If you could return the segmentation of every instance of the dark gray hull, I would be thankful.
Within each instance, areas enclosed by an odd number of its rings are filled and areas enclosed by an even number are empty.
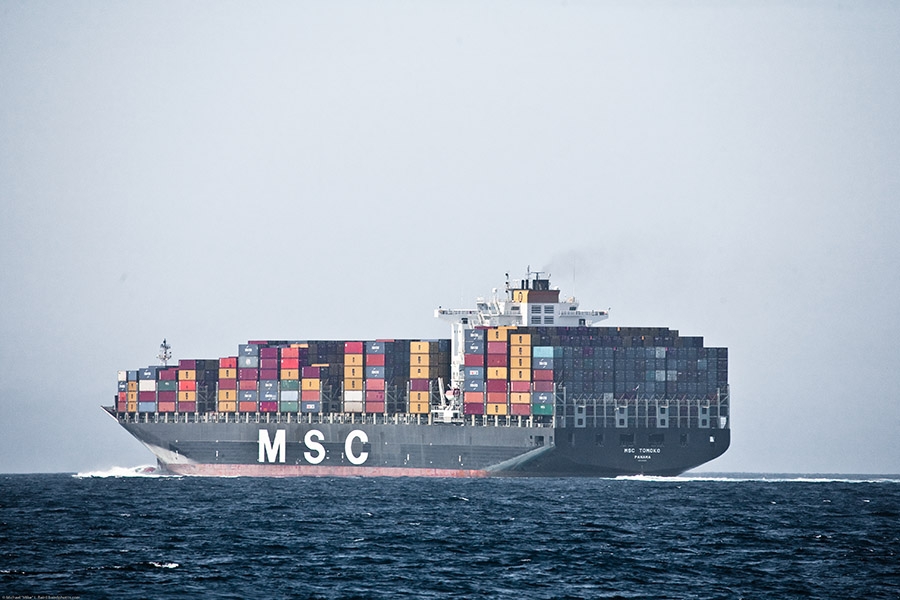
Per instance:
[[[348,422],[344,423],[252,422],[132,422],[119,420],[120,424],[154,453],[162,467],[176,474],[219,476],[435,476],[454,477],[505,476],[573,476],[610,477],[626,475],[677,475],[722,455],[730,444],[730,429],[693,428],[662,429],[642,427],[617,428],[589,427],[543,427],[482,425]]]

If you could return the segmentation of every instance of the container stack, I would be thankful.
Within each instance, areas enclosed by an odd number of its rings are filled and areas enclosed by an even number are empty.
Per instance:
[[[365,343],[365,388],[364,411],[368,413],[386,413],[385,394],[387,372],[386,359],[388,342],[376,341],[371,341]]]
[[[278,399],[280,412],[299,412],[300,408],[300,348],[296,346],[279,347],[279,384]]]
[[[241,412],[259,412],[259,402],[260,346],[256,344],[241,344],[238,350],[238,382],[238,402],[237,409]],[[223,405],[220,391],[219,412],[234,412],[228,410],[229,404]]]
[[[486,415],[509,415],[508,399],[509,353],[508,335],[509,329],[505,327],[487,329],[486,405]]]
[[[157,412],[156,382],[157,378],[157,374],[160,367],[146,367],[138,372],[137,390],[138,412],[147,413]]]
[[[217,394],[217,403],[216,408],[223,412],[233,412],[234,409],[228,410],[221,410],[219,406],[225,409],[231,408],[233,402],[236,407],[238,388],[238,356],[219,359],[219,374]],[[210,409],[202,406],[202,400],[198,408],[203,411]]]
[[[526,416],[531,414],[532,363],[531,334],[521,333],[510,332],[509,337],[510,348],[509,365],[510,414],[517,416]]]
[[[549,346],[534,346],[532,352],[532,366],[533,390],[531,396],[531,414],[538,415],[553,415],[554,394],[554,357],[557,352],[562,355],[562,349]]]
[[[344,355],[343,359],[344,369],[343,392],[343,411],[350,413],[362,413],[364,408],[364,389],[363,384],[365,373],[364,362],[363,341],[349,341],[344,343]]]
[[[177,377],[178,369],[173,367],[171,368],[166,367],[158,370],[157,390],[158,412],[175,412],[178,407],[183,404],[187,405],[187,402],[182,403],[178,399],[179,394]]]
[[[485,399],[486,387],[485,378],[486,350],[485,329],[470,329],[465,332],[463,387],[464,415],[483,415],[485,411]]]
[[[301,392],[301,397],[300,410],[304,413],[317,413],[322,412],[322,403],[321,399],[322,381],[323,375],[327,379],[328,366],[311,366],[301,366],[301,380],[300,384]]]
[[[416,414],[430,413],[430,394],[431,388],[430,381],[432,374],[432,342],[422,341],[410,341],[409,393],[409,413]]]

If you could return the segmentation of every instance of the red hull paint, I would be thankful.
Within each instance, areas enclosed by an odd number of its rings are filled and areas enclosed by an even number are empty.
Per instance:
[[[459,478],[472,478],[489,477],[489,472],[482,470],[407,468],[373,467],[326,466],[262,464],[174,464],[165,466],[172,473],[189,476],[230,477],[240,476],[253,477],[297,477],[304,476],[337,477],[426,477]]]

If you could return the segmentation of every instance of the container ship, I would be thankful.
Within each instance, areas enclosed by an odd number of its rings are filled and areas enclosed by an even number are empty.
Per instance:
[[[507,274],[505,290],[476,300],[474,309],[435,309],[435,316],[450,323],[450,339],[304,340],[254,340],[238,345],[235,355],[211,359],[184,359],[170,366],[171,351],[164,340],[159,365],[119,372],[115,404],[103,409],[156,456],[160,469],[174,474],[200,476],[432,476],[440,477],[677,475],[722,455],[730,444],[728,349],[704,346],[703,338],[682,336],[672,328],[600,327],[608,311],[581,310],[575,298],[562,299],[546,275],[529,271],[524,279],[511,283]]]

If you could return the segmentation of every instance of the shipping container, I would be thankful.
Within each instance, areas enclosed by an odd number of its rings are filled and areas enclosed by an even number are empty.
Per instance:
[[[255,369],[259,368],[260,361],[258,356],[242,356],[238,358],[238,368],[251,368]]]
[[[504,341],[489,341],[487,344],[487,354],[501,354],[508,355],[508,343]]]
[[[508,406],[504,403],[490,403],[490,402],[485,405],[485,414],[490,415],[508,415]]]
[[[157,374],[160,368],[161,367],[146,367],[140,370],[138,374],[138,380],[150,380],[155,381],[157,378]]]
[[[255,380],[246,379],[244,380],[238,380],[237,390],[258,390],[258,382]],[[230,389],[220,385],[218,389]]]
[[[366,390],[377,391],[385,391],[385,380],[381,379],[367,379],[365,384]]]
[[[300,349],[296,347],[286,347],[280,349],[280,357],[282,360],[289,359],[299,359],[300,353],[299,355]]]
[[[238,361],[237,357],[227,357],[219,359],[219,368],[223,368],[236,369],[238,366]]]
[[[531,346],[531,334],[512,333],[509,337],[509,341],[511,345],[526,346]]]
[[[362,367],[364,363],[364,354],[346,354],[344,357],[344,362],[345,366],[351,366]]]
[[[485,399],[485,392],[470,392],[466,391],[468,392],[464,392],[463,397],[464,403],[468,404],[471,403],[484,403]]]
[[[177,382],[177,391],[196,391],[197,388],[197,384],[196,380],[182,380]]]
[[[411,402],[429,402],[430,392],[426,391],[411,391],[409,396]]]
[[[554,381],[534,381],[532,384],[534,391],[539,392],[553,392]]]
[[[156,402],[138,402],[137,406],[138,412],[143,413],[152,413],[157,411],[157,406]]]
[[[227,401],[219,400],[217,406],[219,412],[235,412],[237,405],[235,401]]]
[[[493,393],[502,392],[504,393],[508,391],[509,383],[506,379],[490,379],[486,381],[485,388],[488,393]]]
[[[485,392],[485,380],[478,380],[472,379],[470,380],[465,380],[463,383],[463,392]]]
[[[321,384],[319,379],[307,379],[305,378],[301,380],[301,390],[306,391],[314,391],[318,392],[320,390]]]
[[[384,391],[370,390],[365,391],[365,402],[385,402],[385,395]]]
[[[178,369],[174,368],[167,368],[159,371],[158,376],[158,381],[176,381]]]
[[[300,381],[297,379],[282,379],[280,382],[280,390],[285,391],[291,390],[292,391],[296,391],[300,390]]]
[[[412,414],[426,414],[430,412],[430,407],[428,402],[410,402],[410,407],[409,412]]]
[[[531,358],[530,356],[511,356],[509,362],[509,366],[512,368],[526,369],[530,369],[532,365]]]
[[[363,379],[359,378],[352,379],[344,379],[344,391],[363,391]]]
[[[509,388],[511,392],[530,392],[532,384],[530,381],[510,381]]]
[[[464,366],[469,367],[483,367],[485,364],[485,356],[478,354],[479,355],[471,354],[464,354]]]
[[[237,390],[225,389],[220,388],[218,392],[218,399],[220,402],[225,401],[235,402],[237,399]]]
[[[241,344],[238,348],[238,353],[239,357],[259,357],[259,346],[254,344]]]
[[[506,392],[487,392],[486,397],[487,403],[507,403],[508,396]]]
[[[504,367],[508,366],[509,362],[509,358],[504,354],[490,354],[486,356],[487,367]]]
[[[484,415],[485,407],[483,403],[464,403],[464,411],[463,411],[465,415]]]
[[[510,403],[517,404],[531,404],[531,392],[511,392],[510,395]]]
[[[158,412],[172,413],[176,412],[176,401],[159,401],[158,404]]]
[[[259,402],[277,402],[279,399],[279,391],[259,391]]]
[[[281,380],[299,380],[300,376],[300,372],[299,369],[282,369],[279,374]]]
[[[435,352],[437,349],[437,344],[433,342],[423,341],[410,341],[410,354],[428,354],[434,350]]]
[[[301,390],[301,401],[304,402],[310,401],[311,402],[318,402],[321,398],[320,391],[316,390]]]
[[[238,393],[238,400],[242,402],[251,402],[249,401],[258,402],[259,400],[259,392],[252,390],[245,390]]]
[[[469,329],[465,331],[465,341],[474,341],[478,340],[483,341],[485,340],[485,329]]]
[[[553,415],[553,404],[531,404],[531,410],[533,415]]]
[[[322,367],[314,366],[303,366],[301,369],[301,377],[304,379],[318,379],[321,375]]]
[[[532,379],[535,381],[553,381],[554,375],[554,370],[542,370],[536,369],[532,371]]]
[[[509,329],[504,327],[499,328],[493,328],[487,330],[487,338],[488,342],[507,342]]]
[[[197,412],[197,402],[178,402],[177,405],[177,411],[183,413],[190,413]]]
[[[545,404],[553,402],[553,394],[550,392],[532,392],[532,404]]]
[[[370,414],[383,413],[385,412],[385,408],[386,406],[384,401],[368,401],[368,399],[365,403],[365,412]]]
[[[430,381],[427,379],[410,379],[409,381],[410,391],[430,391]]]
[[[259,351],[259,355],[260,359],[278,359],[278,347],[260,347]]]
[[[262,380],[277,380],[279,377],[279,373],[278,369],[259,369],[259,378]]]
[[[364,351],[364,346],[363,342],[359,341],[348,341],[344,343],[344,354],[357,354],[362,355]]]
[[[493,379],[500,380],[504,380],[504,381],[508,379],[508,369],[505,367],[487,367],[487,379],[489,380]]]
[[[259,411],[271,413],[278,412],[278,401],[259,401]]]
[[[524,368],[526,369],[516,368],[511,368],[509,374],[509,379],[512,381],[530,381],[532,377],[531,369]]]
[[[138,402],[156,402],[156,391],[139,391],[138,394]]]
[[[554,348],[551,346],[532,346],[532,353],[533,357],[538,358],[548,358],[552,359],[554,356]]]
[[[177,400],[186,402],[191,401],[196,401],[196,391],[179,391],[177,394]]]
[[[130,392],[137,392],[138,390],[138,386],[139,382],[136,380],[132,381],[128,381],[127,384],[127,391]]]
[[[321,401],[301,401],[301,413],[321,413]]]
[[[370,367],[381,366],[385,366],[385,360],[386,362],[385,354],[367,354],[365,360],[365,364]]]
[[[365,343],[365,352],[367,356],[372,355],[378,354],[383,355],[386,347],[385,342],[375,341],[370,341]]]
[[[516,416],[527,416],[531,414],[532,408],[530,403],[518,403],[510,405],[510,411],[511,415]]]
[[[139,380],[138,385],[138,392],[155,392],[157,388],[157,382],[154,380]]]
[[[281,412],[289,412],[294,413],[299,412],[300,406],[300,401],[280,401],[278,405],[278,410]]]

